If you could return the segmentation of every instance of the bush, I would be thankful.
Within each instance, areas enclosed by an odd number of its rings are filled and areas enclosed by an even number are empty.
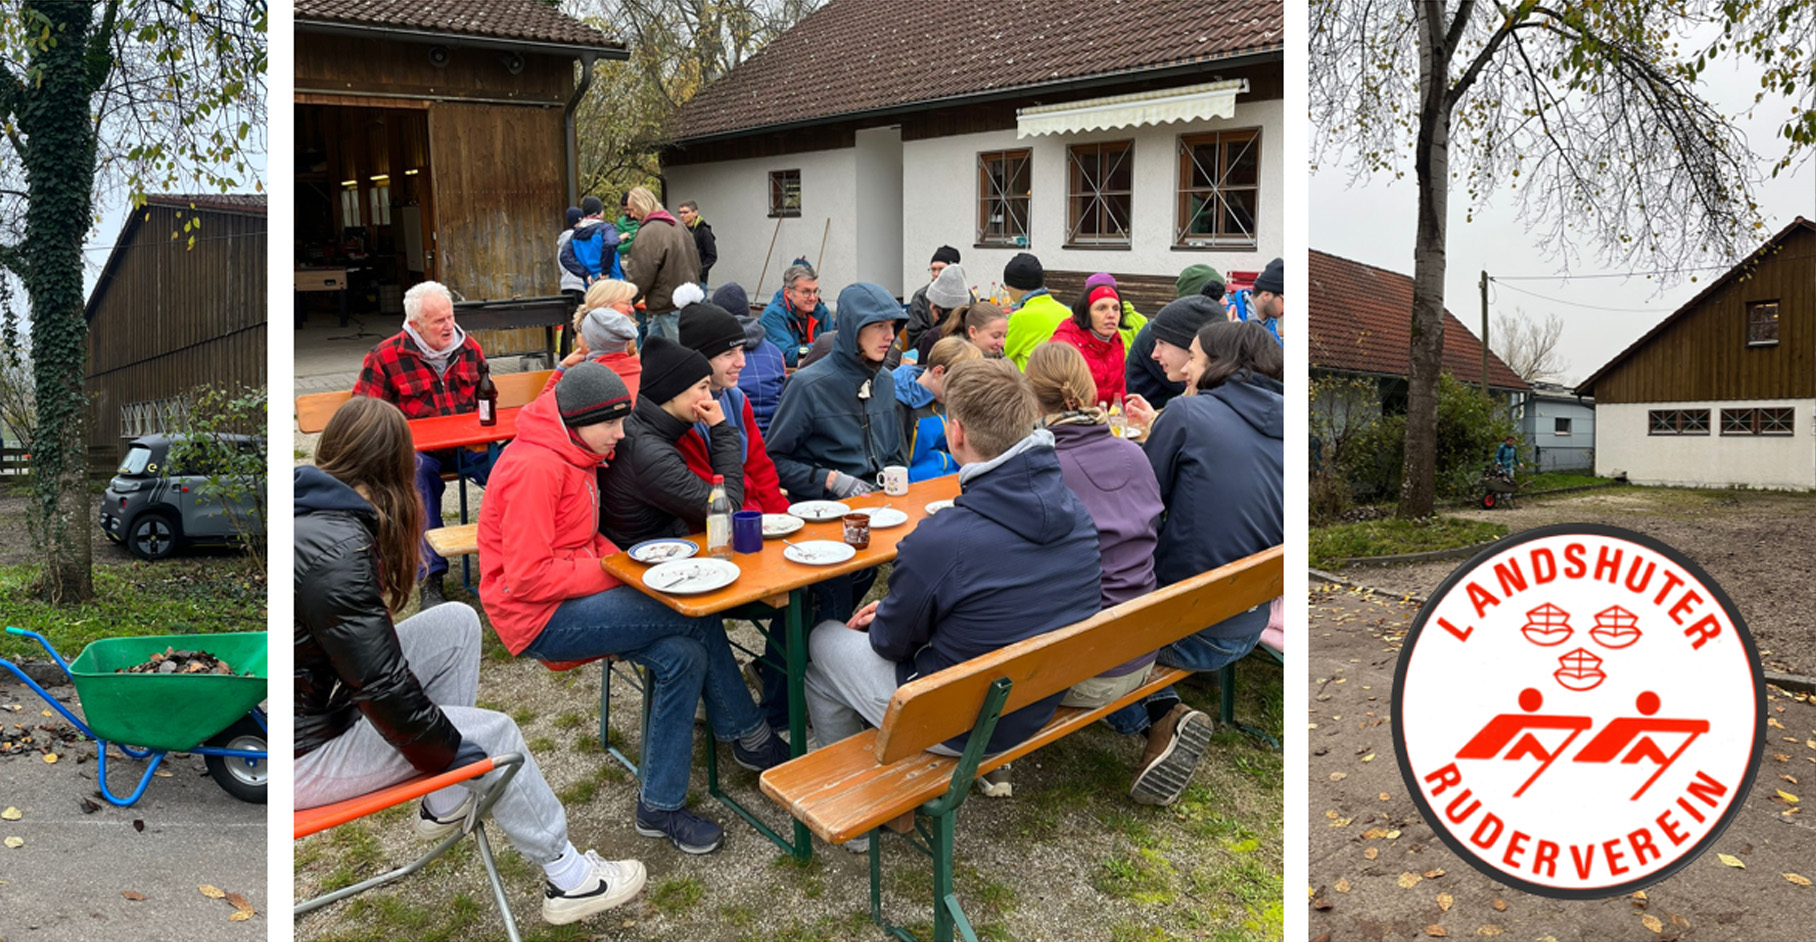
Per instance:
[[[1517,426],[1503,404],[1446,373],[1440,379],[1437,415],[1436,484],[1439,497],[1469,497],[1476,491],[1484,465],[1492,460],[1496,447],[1509,435],[1518,435]],[[1354,438],[1341,471],[1361,500],[1392,499],[1398,495],[1404,461],[1405,415],[1382,417]]]
[[[204,385],[191,390],[177,428],[187,439],[176,447],[172,460],[189,467],[207,469],[211,486],[247,552],[254,570],[263,573],[267,530],[268,465],[265,446],[267,405],[265,388],[226,390]],[[220,437],[232,434],[250,435],[256,439],[255,447],[241,447]]]

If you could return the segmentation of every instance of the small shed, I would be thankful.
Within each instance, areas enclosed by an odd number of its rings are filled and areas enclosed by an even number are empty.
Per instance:
[[[299,0],[295,5],[295,116],[296,284],[300,309],[384,315],[381,333],[389,334],[404,291],[425,279],[442,282],[471,305],[456,310],[467,329],[540,327],[569,315],[560,299],[554,247],[565,206],[578,204],[573,112],[592,81],[596,61],[627,58],[624,44],[538,0]],[[489,354],[525,352],[544,346],[544,330],[515,330],[478,337]]]
[[[957,247],[972,285],[988,295],[1010,257],[1025,250],[1041,259],[1053,291],[1068,303],[1090,272],[1107,271],[1169,299],[1172,280],[1187,266],[1203,262],[1223,271],[1257,272],[1285,251],[1286,115],[1283,94],[1284,7],[1268,0],[1074,2],[1070,0],[958,0],[915,9],[869,0],[831,0],[682,106],[661,159],[669,205],[692,199],[714,228],[719,256],[711,279],[743,283],[754,302],[767,302],[790,260],[800,255],[818,263],[829,300],[843,285],[866,280],[904,298],[929,282],[929,257],[942,243]]]
[[[1598,475],[1624,473],[1636,483],[1805,489],[1816,486],[1816,346],[1816,222],[1799,217],[1576,387],[1577,393],[1595,396],[1598,412],[1594,460]]]
[[[267,208],[265,195],[154,195],[130,213],[87,302],[87,388],[91,401],[89,444],[92,460],[105,467],[118,460],[125,441],[140,435],[168,431],[184,394],[204,383],[227,388],[256,388],[267,383]]]
[[[1532,460],[1536,471],[1592,471],[1594,466],[1594,439],[1595,405],[1593,399],[1576,395],[1568,387],[1538,382],[1520,404],[1519,411],[1520,426],[1524,442],[1533,449]]]

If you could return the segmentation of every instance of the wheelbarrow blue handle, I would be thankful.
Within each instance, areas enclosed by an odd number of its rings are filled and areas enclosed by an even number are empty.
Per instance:
[[[66,676],[70,675],[69,665],[53,647],[49,641],[39,633],[15,627],[9,626],[5,628],[6,633],[21,636],[29,637],[35,640],[47,651]]]
[[[0,667],[12,673],[19,681],[30,689],[49,706],[54,709],[79,730],[89,739],[97,739],[92,730],[53,696],[9,660],[0,659]]]

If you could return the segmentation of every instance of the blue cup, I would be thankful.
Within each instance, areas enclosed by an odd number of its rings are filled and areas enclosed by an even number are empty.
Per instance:
[[[737,511],[732,516],[732,539],[733,549],[739,553],[756,553],[763,550],[762,513],[757,511]]]

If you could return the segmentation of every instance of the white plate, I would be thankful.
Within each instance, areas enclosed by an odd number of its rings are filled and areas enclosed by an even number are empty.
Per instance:
[[[788,545],[783,552],[786,559],[810,565],[835,565],[849,560],[855,556],[857,550],[842,542],[826,540],[818,540]]]
[[[715,558],[673,560],[654,566],[643,574],[643,582],[646,587],[669,594],[684,595],[711,592],[729,585],[740,576],[739,567],[732,561]]]
[[[798,531],[804,526],[804,522],[800,518],[787,514],[766,514],[762,518],[762,530],[764,538],[769,539],[783,537]]]
[[[925,510],[930,516],[942,510],[952,507],[954,504],[954,500],[940,500],[929,503],[925,506]]]
[[[870,524],[873,529],[884,529],[900,525],[906,522],[908,518],[906,512],[893,508],[858,508],[854,512],[864,514],[870,517]]]
[[[688,540],[673,538],[646,540],[630,547],[626,552],[633,560],[648,564],[654,564],[686,559],[695,555],[700,551],[698,545]]]
[[[852,512],[848,505],[835,501],[811,500],[793,504],[787,510],[788,514],[810,522],[819,522],[834,521]]]

